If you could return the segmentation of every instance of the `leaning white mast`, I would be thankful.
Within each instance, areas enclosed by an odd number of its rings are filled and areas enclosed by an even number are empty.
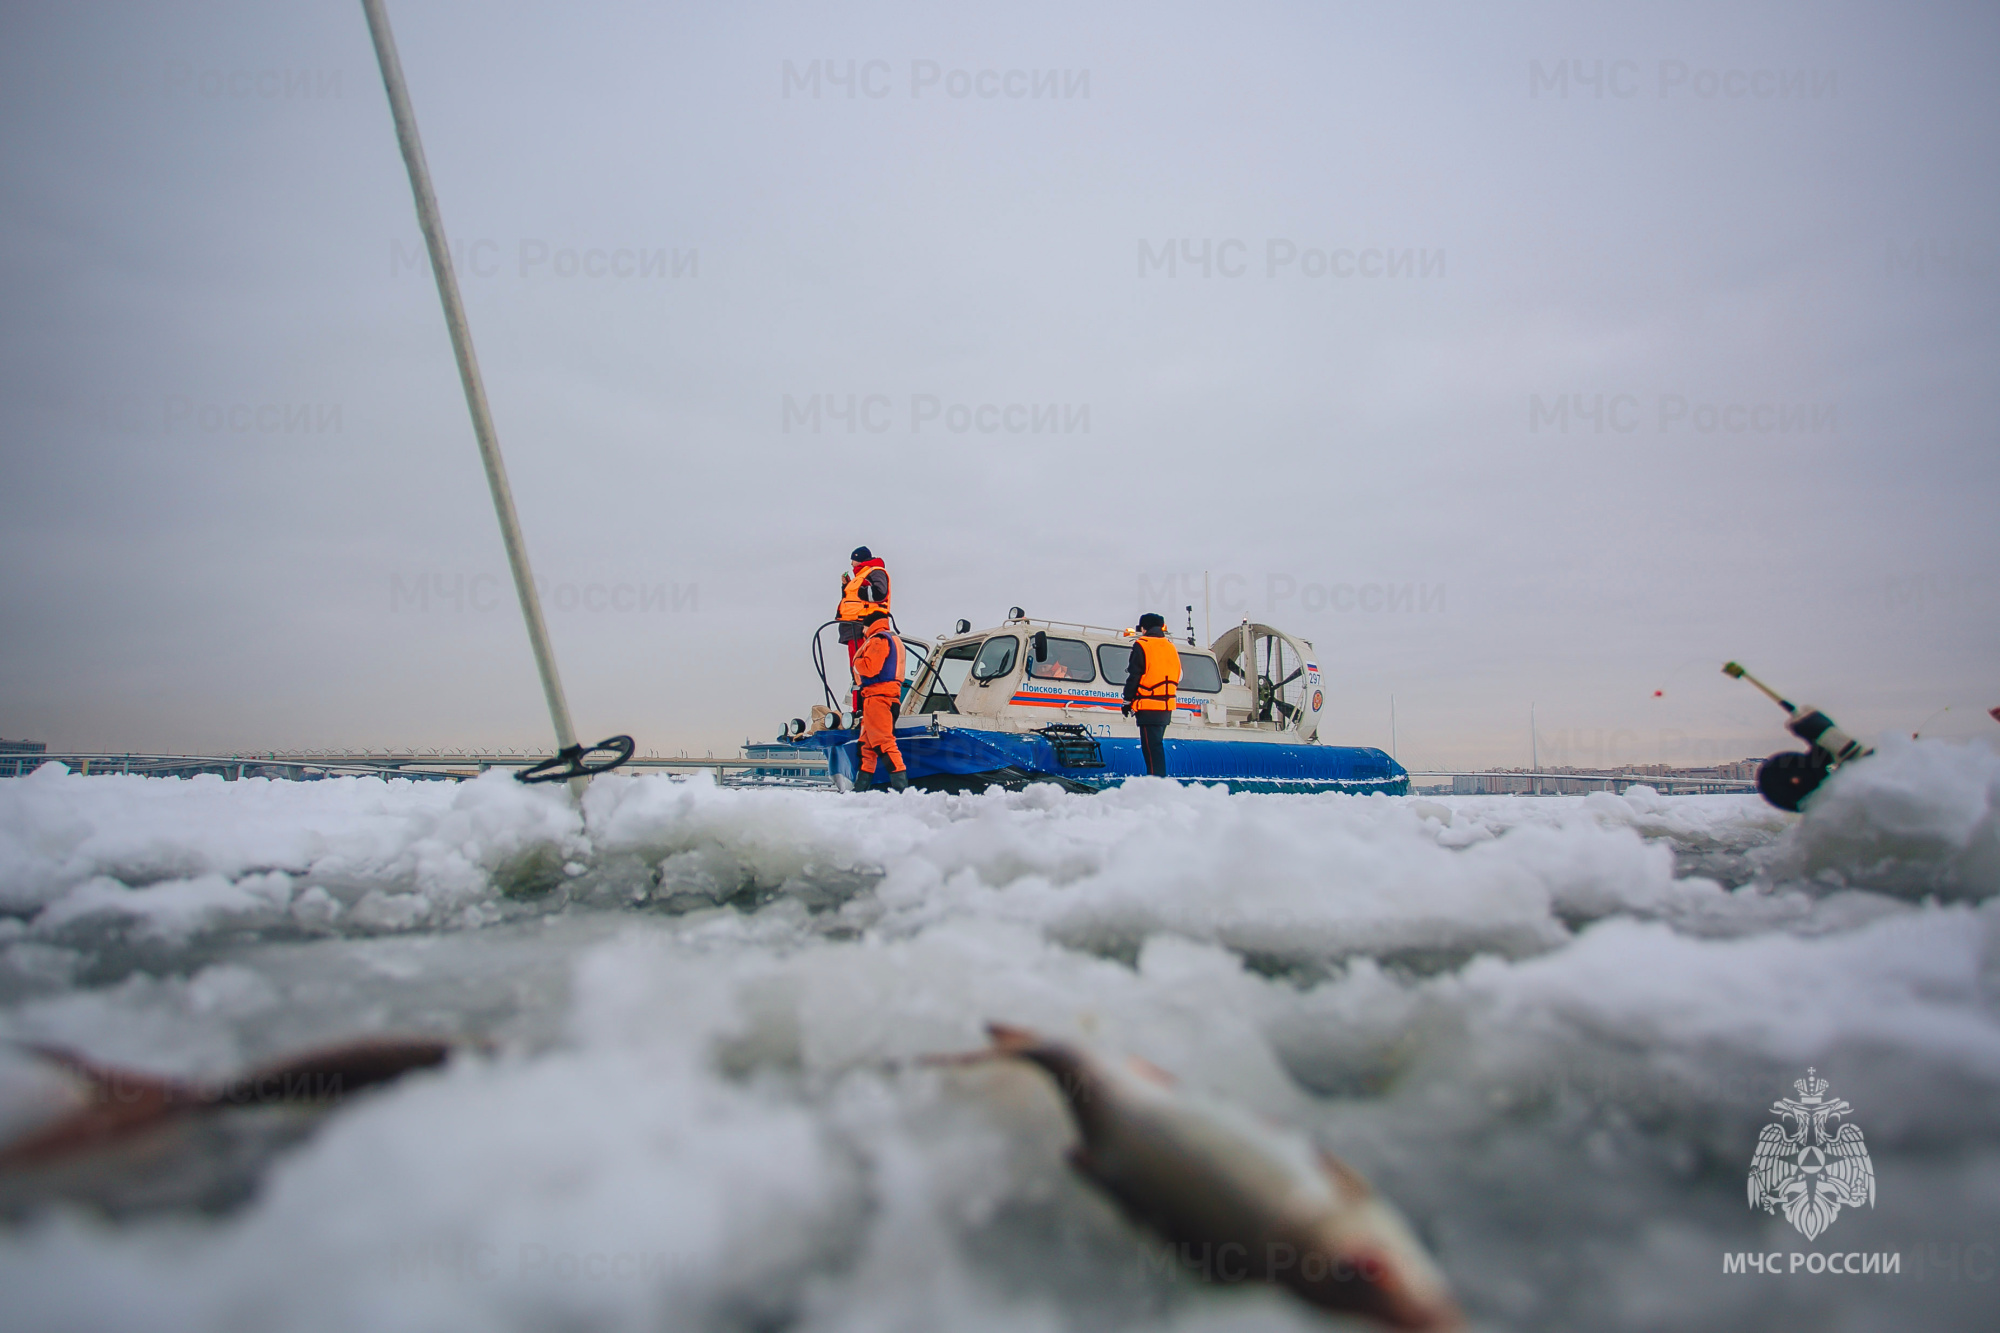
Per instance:
[[[488,482],[559,749],[572,750],[577,743],[488,405],[438,207],[383,0],[362,0],[387,92],[401,152],[407,168]],[[580,790],[581,778],[571,779],[572,790]]]

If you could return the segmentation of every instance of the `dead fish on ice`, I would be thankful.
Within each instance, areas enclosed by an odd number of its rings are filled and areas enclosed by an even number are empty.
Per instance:
[[[116,1145],[177,1119],[238,1107],[286,1104],[329,1105],[350,1092],[393,1081],[409,1071],[443,1065],[453,1048],[451,1043],[425,1038],[369,1038],[318,1048],[220,1080],[179,1080],[102,1065],[65,1049],[27,1044],[27,1048],[78,1076],[87,1087],[87,1102],[0,1148],[0,1171],[33,1168],[74,1155]]]
[[[1282,1285],[1317,1307],[1367,1316],[1401,1330],[1446,1330],[1461,1327],[1462,1318],[1440,1273],[1397,1211],[1350,1168],[1296,1133],[1288,1133],[1247,1112],[1182,1093],[1163,1072],[1136,1060],[1125,1066],[1028,1030],[992,1023],[990,1049],[925,1061],[949,1065],[1018,1058],[1044,1069],[1065,1099],[1082,1141],[1069,1154],[1072,1167],[1111,1197],[1129,1216],[1164,1236],[1205,1278],[1224,1283],[1255,1281]]]

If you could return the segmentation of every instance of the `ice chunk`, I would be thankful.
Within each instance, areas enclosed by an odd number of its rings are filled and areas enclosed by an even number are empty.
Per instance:
[[[1842,766],[1806,804],[1804,815],[1791,839],[1775,851],[1770,863],[1778,874],[1817,879],[1909,897],[1933,894],[1943,899],[1982,899],[2000,892],[2000,756],[1984,746],[1943,741],[1891,738],[1871,757]]]

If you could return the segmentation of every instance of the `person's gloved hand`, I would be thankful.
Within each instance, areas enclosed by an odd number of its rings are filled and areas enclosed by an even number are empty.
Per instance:
[[[1121,706],[1121,715],[1127,718],[1133,717],[1133,709],[1131,703],[1127,703]]]

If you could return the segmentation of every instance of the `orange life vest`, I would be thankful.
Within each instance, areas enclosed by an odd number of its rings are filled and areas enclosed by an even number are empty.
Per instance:
[[[906,650],[899,637],[886,628],[886,622],[880,622],[870,630],[856,654],[854,665],[857,687],[864,698],[880,695],[893,695],[900,698]],[[886,646],[879,666],[869,666],[862,655],[871,653],[878,642]]]
[[[887,568],[878,562],[863,565],[843,581],[842,596],[838,606],[837,618],[842,621],[856,621],[873,611],[888,612],[891,608],[887,590],[881,602],[866,599],[866,585],[873,573],[881,569],[886,584],[888,580]]]
[[[1176,687],[1183,674],[1178,652],[1170,639],[1141,634],[1135,641],[1144,653],[1144,668],[1133,704],[1134,710],[1161,710],[1170,712],[1175,708]]]

